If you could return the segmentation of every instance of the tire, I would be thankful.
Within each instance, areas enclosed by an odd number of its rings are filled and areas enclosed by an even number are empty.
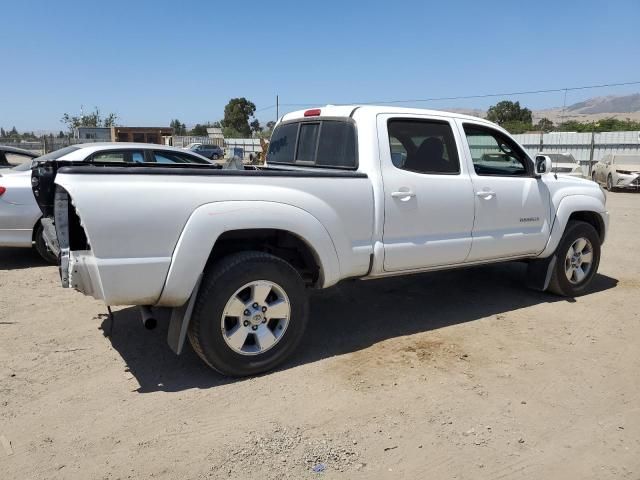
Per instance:
[[[609,191],[613,191],[614,189],[613,185],[612,176],[611,174],[608,174],[606,184],[606,189]]]
[[[213,160],[217,160],[219,159],[219,155],[217,154],[213,154],[211,158]]]
[[[584,293],[597,271],[599,264],[601,252],[600,238],[593,226],[585,222],[570,220],[567,225],[565,232],[555,253],[556,261],[549,286],[549,290],[558,295],[570,297],[578,296]],[[572,269],[574,273],[569,280],[569,273],[573,267],[572,259],[576,259],[575,255],[571,255],[570,249],[575,252],[580,248],[579,239],[585,240],[586,244],[579,258],[587,258],[585,252],[591,250],[591,261],[586,272],[586,263],[578,260],[583,265],[580,267],[582,278],[578,275],[577,268]]]
[[[294,351],[302,339],[308,319],[308,299],[305,285],[298,271],[285,261],[267,253],[251,251],[232,254],[223,258],[205,270],[189,327],[188,334],[191,345],[203,361],[220,373],[230,376],[245,376],[258,374],[272,369],[284,362]],[[283,315],[288,305],[288,317],[275,317],[276,307],[281,307],[277,312]],[[265,299],[261,300],[260,292],[264,293]]]
[[[43,236],[43,230],[42,226],[38,223],[34,236],[35,245],[35,249],[40,256],[49,264],[56,265],[58,264],[58,260],[57,256],[52,253],[47,246]]]
[[[597,183],[596,177],[596,173],[594,171],[592,174],[592,181],[596,182]]]

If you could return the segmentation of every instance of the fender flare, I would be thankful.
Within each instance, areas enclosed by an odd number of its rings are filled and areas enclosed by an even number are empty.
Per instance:
[[[212,250],[219,237],[226,231],[250,229],[277,229],[287,231],[297,236],[309,246],[318,262],[323,286],[332,285],[340,279],[340,267],[337,250],[329,233],[317,218],[303,209],[287,204],[269,201],[223,201],[204,204],[194,210],[187,221],[175,247],[166,279],[157,306],[180,307],[190,298]]]
[[[544,249],[539,256],[542,258],[548,257],[554,253],[561,240],[570,217],[573,213],[586,211],[598,214],[602,219],[604,226],[604,230],[605,236],[608,226],[608,215],[604,204],[599,200],[592,196],[578,194],[566,196],[561,199],[556,210],[556,215],[552,227],[550,236]]]

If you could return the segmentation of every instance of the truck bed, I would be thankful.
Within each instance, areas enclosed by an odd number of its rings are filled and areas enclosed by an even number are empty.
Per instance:
[[[56,220],[56,229],[61,248],[68,244],[68,264],[63,260],[62,276],[68,271],[68,284],[111,305],[139,304],[177,306],[187,300],[219,236],[234,229],[285,229],[295,233],[305,242],[319,250],[315,253],[323,263],[321,286],[326,287],[345,277],[365,275],[369,269],[374,217],[372,184],[365,173],[332,169],[254,168],[242,170],[226,170],[208,166],[188,165],[95,166],[85,165],[59,166],[55,178],[58,194],[63,193],[68,198],[66,207],[56,202],[56,219],[62,214],[77,221],[86,239],[86,246],[78,247]],[[45,205],[54,203],[50,193],[46,201],[41,194],[39,201]]]

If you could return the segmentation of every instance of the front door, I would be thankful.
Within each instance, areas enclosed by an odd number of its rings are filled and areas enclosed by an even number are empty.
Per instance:
[[[473,228],[473,244],[467,261],[471,262],[535,254],[543,251],[550,234],[550,194],[544,182],[534,176],[533,163],[519,145],[502,132],[487,126],[466,121],[459,121],[459,126],[465,136],[466,144],[465,154],[467,161],[474,166],[471,175],[475,200],[475,220]]]
[[[471,237],[474,215],[474,201],[471,180],[465,163],[460,161],[460,137],[453,120],[443,117],[429,117],[417,115],[402,116],[380,115],[378,119],[380,158],[384,192],[384,225],[383,234],[385,271],[405,271],[464,262],[471,248]]]

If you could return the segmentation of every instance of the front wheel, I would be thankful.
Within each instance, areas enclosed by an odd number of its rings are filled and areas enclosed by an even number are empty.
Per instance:
[[[610,173],[607,177],[606,185],[606,189],[609,191],[613,191],[613,185],[612,176]]]
[[[280,258],[261,252],[243,252],[230,255],[209,267],[205,272],[189,328],[189,339],[195,351],[209,366],[223,374],[233,376],[244,376],[257,374],[273,369],[287,359],[300,343],[305,330],[308,314],[307,294],[303,280],[297,270]]]
[[[556,261],[549,286],[549,290],[559,295],[573,297],[584,293],[597,271],[599,265],[601,250],[600,238],[593,226],[585,222],[571,220],[567,225],[564,235],[556,252]]]

